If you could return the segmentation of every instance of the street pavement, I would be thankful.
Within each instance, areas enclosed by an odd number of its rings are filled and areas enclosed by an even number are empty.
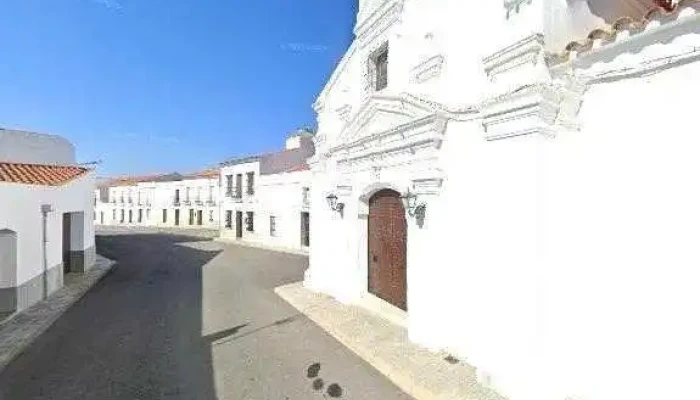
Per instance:
[[[223,400],[228,399],[275,400],[352,399],[411,399],[389,381],[276,295],[272,290],[277,286],[301,280],[307,261],[306,257],[214,242],[210,238],[185,231],[173,234],[144,230],[133,231],[112,229],[100,233],[97,239],[99,253],[118,262],[113,272],[102,280],[0,374],[0,400],[163,399]]]

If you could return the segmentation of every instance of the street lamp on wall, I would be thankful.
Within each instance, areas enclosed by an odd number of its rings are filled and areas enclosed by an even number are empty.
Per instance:
[[[406,210],[410,217],[414,217],[423,218],[425,212],[426,204],[418,202],[418,196],[409,190],[400,197]]]
[[[332,193],[326,197],[326,199],[331,210],[334,211],[342,213],[342,212],[344,208],[345,204],[341,202],[338,202],[338,196]]]

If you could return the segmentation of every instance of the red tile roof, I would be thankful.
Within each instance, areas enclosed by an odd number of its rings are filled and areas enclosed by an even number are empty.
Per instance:
[[[183,175],[183,179],[188,179],[209,178],[218,177],[221,171],[217,168],[212,168],[207,170],[199,171]]]
[[[60,186],[86,174],[90,170],[86,168],[75,166],[47,165],[6,162],[0,162],[0,182],[15,183],[33,185]]]
[[[614,40],[618,32],[624,30],[631,30],[635,32],[642,31],[651,20],[657,16],[672,15],[678,14],[681,9],[688,6],[697,6],[700,0],[653,0],[653,5],[641,20],[637,20],[630,17],[623,17],[616,20],[610,27],[610,31],[598,28],[590,32],[586,39],[578,41],[571,41],[565,48],[563,53],[552,55],[552,61],[556,62],[566,60],[572,51],[583,52],[590,50],[595,39],[602,39],[608,41]]]

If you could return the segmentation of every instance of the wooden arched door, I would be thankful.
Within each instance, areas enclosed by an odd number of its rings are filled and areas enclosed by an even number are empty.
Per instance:
[[[377,192],[370,198],[369,205],[368,232],[368,291],[378,297],[402,309],[407,311],[407,280],[406,257],[406,245],[407,227],[404,208],[399,193],[388,189]]]

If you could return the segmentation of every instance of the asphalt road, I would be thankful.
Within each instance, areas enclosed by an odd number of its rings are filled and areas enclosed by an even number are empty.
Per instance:
[[[410,399],[407,395],[276,295],[272,289],[279,285],[301,280],[307,261],[304,257],[217,243],[185,233],[170,234],[142,231],[112,231],[98,235],[98,252],[119,262],[114,270],[77,303],[26,351],[0,374],[0,400],[157,399],[195,399],[308,400],[330,398],[353,399]]]

